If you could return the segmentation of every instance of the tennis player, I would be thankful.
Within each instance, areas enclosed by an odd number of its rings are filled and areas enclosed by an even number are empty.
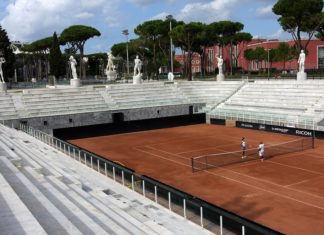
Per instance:
[[[264,152],[265,146],[263,142],[261,141],[258,148],[259,156],[262,162],[264,159]]]
[[[241,143],[242,155],[242,159],[246,158],[246,146],[245,137],[242,137]]]

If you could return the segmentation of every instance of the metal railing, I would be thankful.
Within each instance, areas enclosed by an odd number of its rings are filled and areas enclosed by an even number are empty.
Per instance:
[[[231,120],[249,122],[261,124],[267,124],[272,125],[292,127],[313,130],[317,130],[317,125],[316,121],[310,118],[305,118],[297,116],[294,118],[290,118],[289,116],[283,115],[274,114],[258,113],[239,111],[223,110],[215,110],[209,114],[210,118],[222,119],[227,120]]]
[[[116,162],[110,161],[99,156],[91,152],[59,139],[24,124],[20,124],[19,129],[24,132],[76,160],[94,170],[110,178],[128,188],[159,204],[210,231],[219,234],[252,234],[256,235],[267,234],[282,234],[271,229],[241,217],[184,192],[160,182],[147,176],[139,175],[131,169],[121,165]]]

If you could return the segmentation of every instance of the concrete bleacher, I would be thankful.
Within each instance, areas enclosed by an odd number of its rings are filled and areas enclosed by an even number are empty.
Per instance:
[[[87,86],[79,88],[63,87],[52,89],[31,89],[19,91],[11,91],[6,95],[0,95],[0,120],[60,115],[90,112],[95,112],[136,108],[156,107],[186,104],[206,104],[207,107],[213,107],[226,99],[230,96],[242,86],[243,82],[218,82],[214,81],[206,82],[191,81],[193,82],[180,81],[175,83],[155,82],[149,82],[136,85],[132,84],[114,84],[104,87]]]
[[[22,101],[28,116],[32,117],[37,116],[42,116],[60,114],[66,114],[88,112],[109,110],[109,105],[105,101],[103,97],[95,90],[86,87],[84,88],[75,88],[53,89],[44,89],[26,90],[22,95]]]
[[[244,84],[240,81],[228,81],[224,82],[206,81],[185,81],[181,82],[178,82],[177,86],[179,92],[191,102],[202,103],[206,103],[207,109],[212,107],[224,101],[234,93]]]
[[[324,83],[317,81],[298,82],[296,81],[283,81],[279,82],[275,81],[264,81],[260,82],[250,83],[247,84],[225,102],[212,111],[211,114],[220,113],[226,113],[233,116],[242,114],[249,115],[262,119],[266,118],[266,116],[284,120],[287,122],[301,122],[315,120],[314,108],[321,102],[324,96]]]
[[[51,147],[22,132],[0,125],[0,207],[0,222],[1,234],[211,234],[199,226],[198,226],[171,212],[157,204],[76,161]]]
[[[218,115],[233,118],[240,116],[249,117],[263,121],[272,119],[281,120],[280,123],[297,123],[315,125],[324,125],[324,82],[317,80],[298,81],[294,80],[284,81],[273,81],[257,81],[248,83],[241,81],[194,81],[156,82],[146,82],[138,85],[130,84],[114,84],[106,86],[86,86],[78,88],[64,87],[53,89],[34,89],[19,91],[10,91],[6,94],[0,94],[0,120],[6,120],[24,118],[71,114],[140,108],[169,106],[185,104],[199,104],[199,112],[205,112],[211,115]]]
[[[156,82],[152,83],[145,83],[136,85],[130,84],[112,85],[107,88],[107,93],[111,98],[117,106],[118,108],[123,109],[133,108],[150,107],[159,106],[176,105],[181,104],[190,103],[187,98],[181,95],[173,84],[166,84],[163,82]]]
[[[0,120],[7,120],[14,119],[18,118],[18,114],[15,108],[11,95],[9,94],[4,93],[0,92]]]

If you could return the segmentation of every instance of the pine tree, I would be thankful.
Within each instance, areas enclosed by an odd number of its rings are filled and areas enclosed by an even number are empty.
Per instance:
[[[65,74],[65,62],[62,55],[60,48],[59,41],[56,32],[54,32],[53,37],[53,43],[50,50],[49,62],[50,64],[50,74],[55,76],[57,78]]]
[[[5,58],[6,62],[2,66],[4,77],[7,82],[8,80],[8,78],[12,78],[14,75],[15,56],[10,46],[11,44],[6,31],[0,26],[0,56]]]

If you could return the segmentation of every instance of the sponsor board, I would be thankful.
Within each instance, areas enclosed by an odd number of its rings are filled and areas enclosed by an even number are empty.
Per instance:
[[[252,129],[266,131],[278,133],[294,135],[306,137],[313,137],[314,133],[312,130],[299,129],[295,128],[279,126],[274,126],[265,124],[261,124],[245,122],[237,121],[236,123],[236,127]]]

